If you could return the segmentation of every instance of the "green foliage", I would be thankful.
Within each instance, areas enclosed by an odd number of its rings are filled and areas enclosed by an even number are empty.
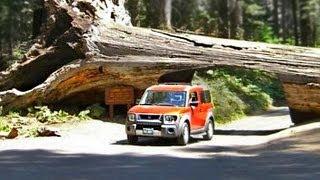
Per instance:
[[[277,78],[264,72],[252,70],[229,68],[220,68],[218,69],[198,72],[195,81],[198,82],[208,84],[211,92],[213,102],[215,105],[215,114],[216,118],[219,123],[225,123],[239,118],[246,114],[252,113],[265,110],[272,104],[273,100],[282,101],[284,98],[281,85]]]
[[[0,133],[1,131],[5,132],[9,132],[11,129],[11,128],[7,122],[6,122],[5,118],[1,117],[0,118]]]
[[[8,67],[12,64],[23,57],[21,56],[26,52],[25,48],[28,48],[21,45],[26,45],[25,41],[26,42],[31,40],[32,36],[33,14],[33,10],[39,7],[40,0],[1,0],[0,3],[0,64],[0,71]]]
[[[99,118],[103,117],[106,113],[106,109],[99,104],[94,104],[92,105],[88,107],[87,106],[87,110],[91,111],[90,112],[88,115],[92,118]]]
[[[256,37],[255,40],[260,40],[264,42],[270,43],[274,43],[276,44],[280,43],[280,39],[275,37],[275,35],[274,35],[271,27],[267,25],[264,24],[264,25],[258,28],[261,28],[257,31],[259,32]]]
[[[78,118],[81,120],[85,120],[90,119],[89,114],[90,114],[90,110],[83,110],[85,111],[81,111],[78,115]]]
[[[8,119],[20,118],[21,117],[19,112],[17,111],[10,111],[6,117],[10,118]]]
[[[69,114],[61,110],[57,111],[52,111],[46,106],[37,106],[35,107],[34,108],[34,116],[39,122],[43,123],[47,122],[50,123],[65,122],[70,118],[71,118]]]
[[[87,116],[90,112],[89,110],[83,111],[80,112],[77,116],[71,115],[63,110],[55,111],[50,110],[47,106],[35,106],[34,108],[30,108],[28,109],[29,113],[28,116],[31,117],[35,117],[39,122],[44,123],[54,124],[55,123],[62,123],[70,121],[73,119],[74,120],[80,120],[91,119]]]
[[[27,116],[23,116],[19,111],[10,111],[7,115],[3,116],[0,115],[0,131],[9,132],[13,127],[18,128],[20,135],[26,137],[33,137],[38,135],[37,130],[42,127],[53,124],[70,122],[74,122],[87,120],[91,118],[87,115],[91,112],[88,110],[82,111],[75,115],[72,115],[62,110],[54,111],[50,109],[46,106],[37,106],[35,107],[28,108],[28,112]]]
[[[278,80],[276,76],[267,72],[265,72],[258,70],[241,69],[239,68],[224,67],[224,68],[217,69],[213,75],[216,77],[233,76],[235,80],[236,81],[245,86],[251,86],[253,85],[257,87],[257,89],[262,91],[269,95],[273,100],[279,100],[281,101],[285,99],[284,94],[282,90],[282,86],[280,81]]]

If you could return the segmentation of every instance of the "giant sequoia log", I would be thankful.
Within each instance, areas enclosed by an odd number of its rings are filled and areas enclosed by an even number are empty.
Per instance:
[[[283,83],[288,103],[292,113],[293,120],[298,121],[307,116],[314,117],[320,115],[320,51],[317,49],[222,39],[186,34],[177,34],[156,30],[131,27],[130,18],[124,8],[124,0],[45,0],[44,4],[47,20],[42,26],[40,35],[37,42],[24,57],[22,62],[13,66],[0,74],[0,105],[5,109],[26,107],[40,103],[45,104],[64,102],[69,102],[73,103],[103,101],[103,92],[105,87],[115,85],[129,85],[141,90],[159,81],[163,75],[178,71],[221,66],[228,66],[258,69],[278,74]],[[179,81],[189,81],[191,75],[187,75]]]

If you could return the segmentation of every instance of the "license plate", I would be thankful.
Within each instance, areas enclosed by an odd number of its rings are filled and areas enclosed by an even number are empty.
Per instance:
[[[149,135],[153,135],[154,131],[154,129],[152,128],[143,128],[143,134]]]

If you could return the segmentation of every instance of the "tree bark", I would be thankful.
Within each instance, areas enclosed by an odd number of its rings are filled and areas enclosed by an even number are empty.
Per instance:
[[[190,82],[190,73],[180,73],[184,71],[190,72],[196,69],[227,66],[257,69],[278,74],[282,82],[286,85],[284,89],[286,93],[290,108],[306,113],[314,112],[320,113],[319,97],[317,93],[320,82],[320,50],[318,49],[233,40],[221,39],[196,35],[171,33],[164,31],[131,27],[129,17],[124,9],[123,1],[118,1],[119,5],[114,4],[110,1],[98,1],[102,4],[95,5],[87,0],[78,0],[72,5],[67,5],[60,0],[47,0],[45,6],[48,17],[43,33],[39,36],[38,43],[34,45],[26,55],[23,62],[12,67],[7,71],[1,72],[0,81],[0,105],[6,110],[13,108],[21,108],[39,104],[70,103],[90,103],[94,100],[103,101],[104,89],[109,86],[120,85],[128,85],[133,87],[137,90],[142,90],[153,84],[169,79],[176,81]],[[181,79],[171,78],[178,74]],[[306,94],[311,98],[306,99]],[[299,91],[296,95],[295,90]]]
[[[299,39],[298,24],[297,5],[297,0],[292,0],[292,7],[293,21],[294,31],[295,45],[298,46],[299,44]]]
[[[273,26],[274,32],[277,37],[279,37],[279,12],[278,14],[279,5],[278,0],[273,0]]]
[[[221,38],[229,38],[229,21],[228,0],[217,0],[218,10],[218,36]]]
[[[289,35],[288,29],[289,31],[288,26],[288,15],[287,17],[288,0],[282,0],[281,3],[281,31],[282,41],[283,43],[287,43],[288,33]]]
[[[313,38],[312,40],[313,34],[313,26],[309,12],[308,7],[307,7],[310,0],[306,0],[302,1],[298,1],[300,2],[300,22],[301,40],[301,45],[304,46],[313,46]]]
[[[126,2],[126,7],[129,12],[131,19],[131,21],[134,26],[139,26],[139,22],[138,18],[139,14],[139,1],[141,0],[130,0]]]
[[[241,31],[242,21],[242,10],[240,2],[240,0],[233,0],[231,1],[230,2],[230,7],[229,5],[230,13],[230,35],[231,39],[241,39],[243,38],[242,29]]]
[[[3,50],[2,39],[0,36],[0,70],[1,72],[4,68],[5,70],[5,62],[3,60]],[[1,35],[1,31],[0,33]]]
[[[165,25],[167,29],[172,29],[171,23],[172,13],[172,0],[165,0],[164,12],[165,14]]]

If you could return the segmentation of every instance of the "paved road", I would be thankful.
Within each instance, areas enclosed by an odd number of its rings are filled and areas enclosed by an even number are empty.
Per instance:
[[[195,137],[191,144],[185,147],[174,146],[174,142],[163,141],[154,139],[143,139],[139,145],[131,146],[126,144],[123,125],[94,121],[78,124],[76,129],[64,132],[60,138],[36,138],[0,141],[0,179],[132,179],[272,179],[320,179],[320,131],[316,130],[297,135],[293,137],[271,142],[267,144],[260,144],[267,142],[272,129],[266,129],[269,120],[273,119],[280,122],[287,121],[287,126],[290,126],[286,109],[276,109],[274,112],[254,117],[258,121],[267,121],[253,130],[249,124],[254,123],[251,117],[238,123],[242,126],[247,124],[247,128],[232,125],[221,127],[213,141],[201,141]],[[282,125],[274,129],[286,128]],[[264,132],[257,135],[251,135],[257,132]],[[282,118],[274,118],[278,116]]]

